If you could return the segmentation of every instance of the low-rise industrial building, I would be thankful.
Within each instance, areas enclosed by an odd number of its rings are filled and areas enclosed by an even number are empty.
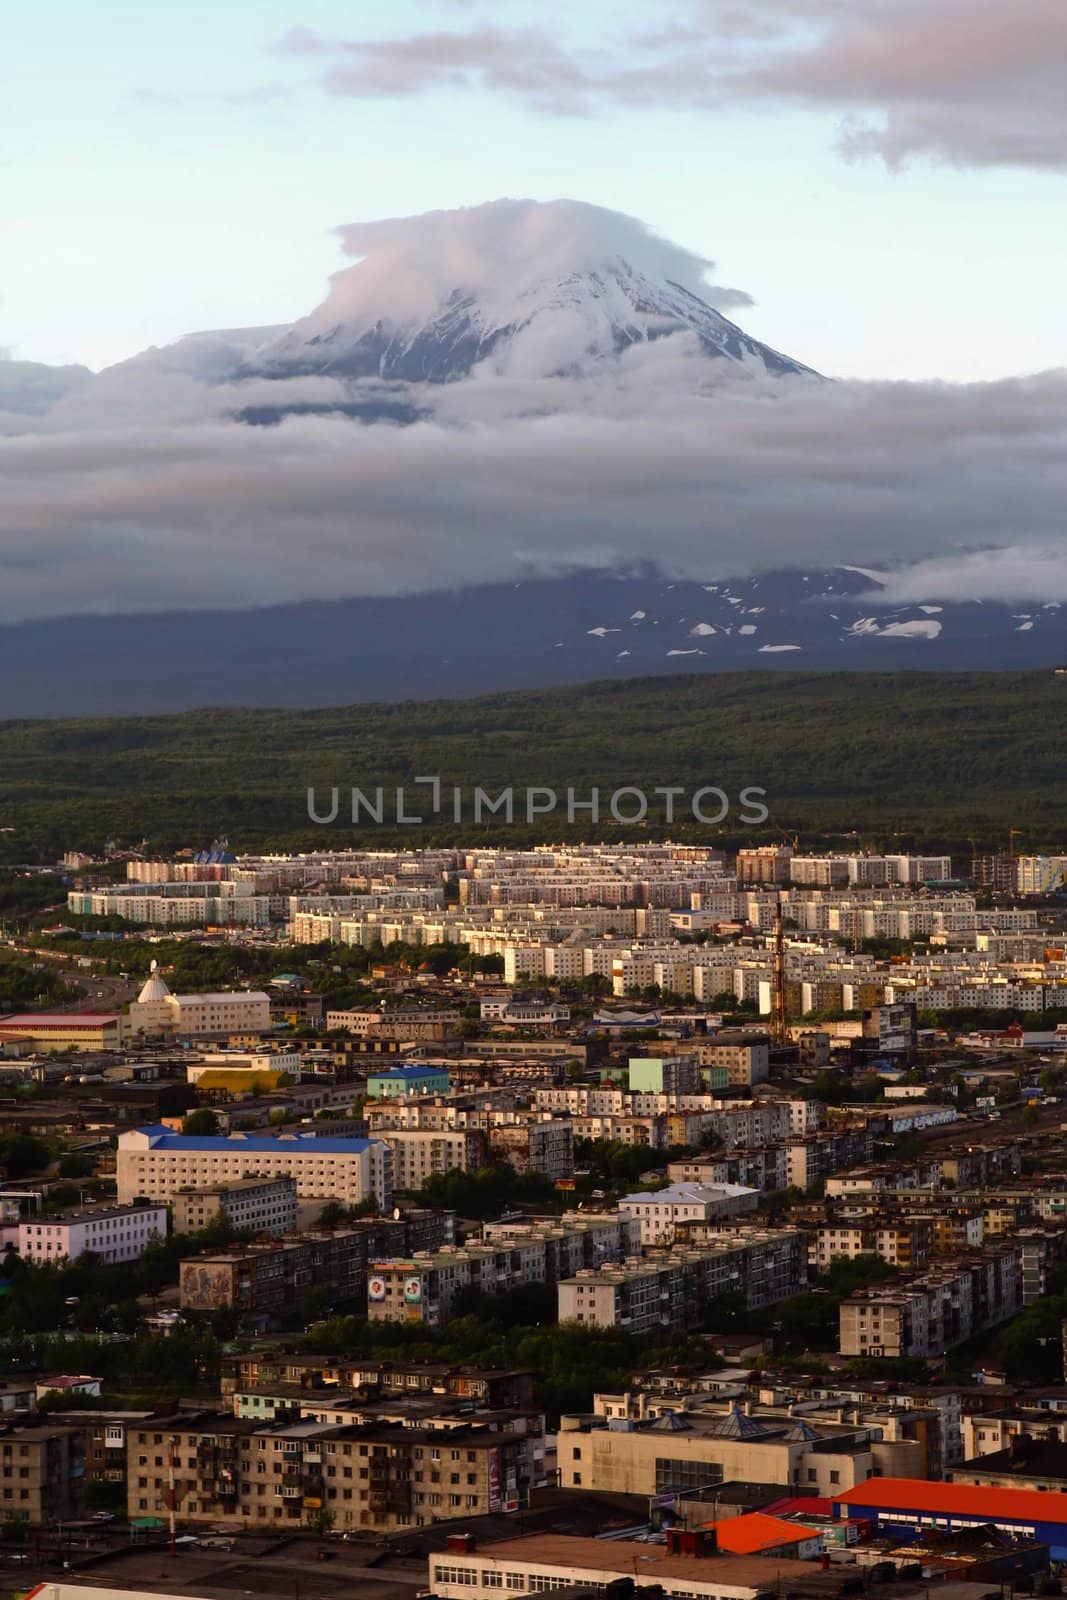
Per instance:
[[[1067,1561],[1067,1494],[1041,1492],[1024,1489],[979,1487],[953,1482],[928,1482],[912,1478],[873,1478],[842,1493],[831,1495],[835,1516],[860,1517],[871,1521],[877,1534],[903,1541],[914,1540],[928,1529],[955,1530],[993,1524],[1003,1531],[1048,1544],[1053,1561]]]

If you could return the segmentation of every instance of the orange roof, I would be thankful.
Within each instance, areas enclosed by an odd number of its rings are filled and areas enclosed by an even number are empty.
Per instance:
[[[774,1549],[820,1537],[818,1531],[787,1520],[757,1512],[722,1520],[714,1524],[705,1524],[715,1528],[718,1547],[724,1553],[741,1555],[758,1553],[766,1549]]]
[[[833,1497],[835,1503],[860,1508],[922,1512],[933,1514],[978,1516],[992,1520],[1017,1520],[1067,1524],[1067,1493],[1041,1492],[1022,1489],[1003,1489],[972,1485],[897,1478],[871,1478],[861,1485]]]

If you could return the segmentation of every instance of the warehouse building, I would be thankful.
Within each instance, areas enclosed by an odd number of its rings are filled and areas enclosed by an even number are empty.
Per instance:
[[[874,1523],[875,1532],[901,1542],[914,1540],[929,1530],[958,1530],[992,1524],[1003,1532],[1049,1545],[1052,1561],[1067,1561],[1067,1494],[886,1477],[874,1478],[832,1498],[835,1517],[862,1517]]]

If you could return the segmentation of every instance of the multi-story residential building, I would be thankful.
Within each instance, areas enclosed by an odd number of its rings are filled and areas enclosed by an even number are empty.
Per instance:
[[[143,1424],[160,1413],[152,1410],[140,1411],[109,1410],[96,1412],[83,1410],[57,1411],[51,1413],[49,1420],[54,1424],[77,1430],[81,1434],[82,1456],[86,1484],[101,1484],[110,1486],[111,1492],[125,1504],[126,1492],[127,1441],[129,1429]]]
[[[514,1122],[494,1120],[490,1125],[487,1136],[491,1158],[505,1160],[522,1173],[539,1173],[553,1180],[569,1178],[574,1172],[574,1133],[571,1121],[552,1118],[547,1120]]]
[[[18,1252],[23,1259],[38,1262],[74,1261],[87,1253],[109,1265],[137,1260],[150,1243],[166,1238],[168,1226],[167,1209],[162,1204],[132,1203],[126,1205],[74,1212],[45,1218],[23,1219],[18,1226]]]
[[[741,1295],[750,1309],[773,1304],[801,1291],[806,1281],[806,1245],[802,1234],[792,1230],[740,1229],[732,1233],[702,1226],[694,1246],[584,1269],[557,1284],[558,1320],[599,1327],[617,1327],[635,1334],[699,1324],[708,1302],[724,1295]]]
[[[34,1421],[10,1428],[0,1438],[0,1515],[13,1519],[25,1519],[36,1528],[77,1520],[85,1514],[84,1434],[81,1428]]]
[[[814,1229],[809,1236],[809,1265],[823,1273],[835,1259],[853,1259],[860,1255],[876,1254],[889,1264],[909,1273],[915,1272],[926,1264],[934,1250],[934,1227],[931,1219],[920,1217],[903,1218],[899,1221],[875,1220],[850,1222],[842,1217]]]
[[[483,1242],[413,1254],[400,1260],[374,1262],[368,1272],[368,1318],[381,1321],[419,1321],[438,1327],[456,1314],[456,1306],[464,1294],[500,1295],[514,1288],[540,1283],[553,1284],[587,1265],[627,1255],[638,1244],[639,1225],[627,1214],[589,1215],[570,1213],[557,1222],[485,1224]]]
[[[358,1037],[395,1037],[418,1041],[431,1041],[449,1038],[457,1030],[461,1014],[453,1008],[439,1008],[412,1006],[357,1010],[327,1010],[326,1026],[330,1030],[342,1030]],[[447,1078],[441,1089],[425,1088],[414,1091],[404,1087],[396,1080],[381,1092],[394,1094],[416,1092],[432,1093],[447,1092]]]
[[[936,1357],[1014,1316],[1022,1307],[1021,1257],[1018,1247],[1009,1245],[979,1253],[956,1263],[932,1268],[903,1284],[857,1291],[841,1304],[839,1312],[839,1353],[845,1356],[894,1357]]]
[[[378,1136],[391,1152],[394,1189],[399,1192],[413,1193],[421,1188],[431,1176],[451,1170],[468,1171],[484,1163],[487,1152],[487,1135],[481,1131],[463,1128],[442,1129],[437,1131],[418,1129],[400,1129],[383,1127]]]
[[[679,1094],[699,1094],[703,1088],[698,1058],[695,1052],[663,1057],[630,1057],[627,1071],[627,1087],[632,1094],[674,1095]]]
[[[532,1374],[522,1369],[486,1369],[435,1362],[387,1362],[368,1357],[334,1357],[274,1348],[260,1348],[222,1356],[221,1391],[227,1401],[245,1390],[264,1392],[285,1384],[307,1393],[397,1401],[409,1398],[464,1402],[479,1409],[531,1412],[534,1407]]]
[[[270,1178],[254,1176],[182,1190],[173,1196],[170,1206],[175,1233],[195,1233],[220,1220],[239,1232],[270,1232],[281,1235],[295,1228],[297,1219],[297,1181],[287,1173]]]
[[[1024,1437],[1067,1445],[1067,1413],[1025,1405],[1018,1400],[997,1410],[967,1413],[962,1416],[962,1458],[968,1463],[979,1457],[994,1455],[1011,1448],[1014,1441]]]
[[[751,884],[773,884],[784,885],[790,881],[790,865],[794,852],[791,846],[768,845],[738,850],[736,861],[737,880],[740,885]]]
[[[760,1197],[758,1190],[735,1185],[713,1185],[674,1183],[661,1190],[629,1194],[619,1200],[619,1211],[635,1217],[639,1224],[641,1244],[662,1247],[684,1240],[686,1228],[695,1223],[707,1223],[757,1210]]]
[[[330,1526],[339,1530],[384,1531],[520,1508],[527,1503],[535,1472],[534,1438],[475,1421],[458,1427],[451,1420],[443,1428],[399,1426],[357,1427],[306,1420],[275,1425],[220,1414],[160,1419],[130,1431],[127,1474],[129,1518],[167,1515],[173,1485],[177,1514],[183,1523],[239,1522],[248,1527]]]
[[[319,1138],[309,1134],[283,1135],[185,1136],[162,1126],[147,1126],[118,1135],[117,1186],[120,1203],[143,1197],[170,1202],[185,1189],[229,1182],[249,1176],[292,1176],[300,1198],[336,1199],[349,1206],[373,1199],[383,1211],[392,1203],[392,1159],[388,1146],[376,1139]]]
[[[313,1289],[321,1294],[329,1306],[362,1303],[366,1283],[367,1235],[357,1227],[306,1233],[268,1243],[236,1246],[226,1251],[186,1258],[180,1266],[181,1308],[205,1313],[227,1308],[238,1312],[244,1325],[252,1328],[267,1327],[286,1312],[299,1309],[304,1296]]]
[[[269,896],[255,894],[253,884],[234,882],[189,883],[183,882],[146,884],[129,883],[91,891],[71,890],[66,898],[71,914],[116,917],[132,923],[161,927],[177,927],[189,925],[263,925],[271,919],[271,901]]]
[[[697,1060],[706,1068],[726,1068],[728,1087],[746,1087],[765,1082],[769,1075],[769,1040],[766,1034],[723,1029],[696,1046]]]

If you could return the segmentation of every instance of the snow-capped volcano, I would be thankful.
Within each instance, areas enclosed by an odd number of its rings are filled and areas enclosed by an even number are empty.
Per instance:
[[[361,260],[334,276],[327,301],[252,358],[249,369],[258,376],[325,376],[413,383],[446,383],[480,372],[516,379],[595,375],[631,347],[679,335],[695,353],[730,360],[776,376],[809,372],[799,363],[748,336],[716,306],[750,303],[740,292],[711,286],[706,277],[713,264],[661,239],[633,219],[572,200],[546,203],[504,200],[473,208],[341,229],[345,250]]]

